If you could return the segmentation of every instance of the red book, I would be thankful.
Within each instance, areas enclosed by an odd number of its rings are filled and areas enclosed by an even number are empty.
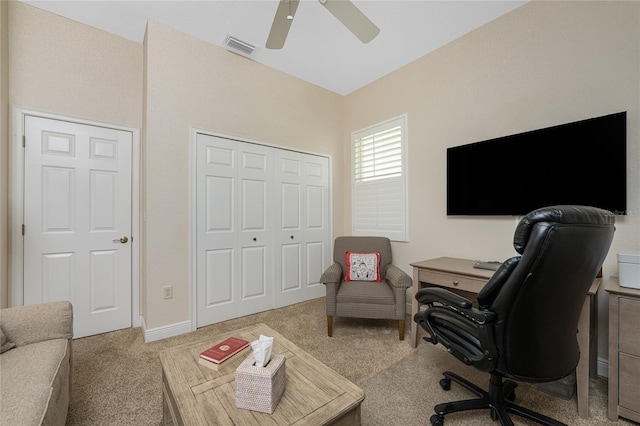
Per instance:
[[[230,337],[225,340],[206,350],[199,354],[201,358],[214,363],[219,364],[223,362],[232,356],[238,353],[249,346],[249,342],[245,340],[233,337]]]

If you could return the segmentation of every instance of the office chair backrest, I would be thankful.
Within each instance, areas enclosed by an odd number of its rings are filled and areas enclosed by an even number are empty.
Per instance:
[[[536,382],[554,380],[570,374],[577,365],[579,354],[576,334],[579,317],[589,289],[607,254],[613,238],[615,218],[610,212],[590,207],[574,206],[555,206],[534,211],[523,218],[515,231],[514,246],[522,256],[510,259],[496,273],[495,281],[502,282],[502,286],[491,282],[478,294],[479,304],[497,313],[498,319],[494,329],[499,357],[496,370],[509,376]]]
[[[380,252],[380,269],[381,279],[385,281],[385,275],[386,267],[392,263],[392,256],[390,240],[384,237],[362,236],[343,236],[335,238],[333,257],[334,261],[342,266],[342,270],[346,272],[346,261],[345,254],[347,251],[364,253]]]

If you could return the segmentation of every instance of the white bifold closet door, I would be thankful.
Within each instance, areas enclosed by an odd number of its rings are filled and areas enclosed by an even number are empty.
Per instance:
[[[275,306],[280,307],[325,296],[325,285],[318,282],[322,273],[327,266],[331,248],[330,239],[328,200],[328,158],[291,151],[277,150],[275,154],[275,227]]]
[[[196,137],[196,315],[198,327],[323,296],[325,286],[316,283],[330,258],[330,240],[328,194],[328,158],[295,152],[267,146],[198,133]]]

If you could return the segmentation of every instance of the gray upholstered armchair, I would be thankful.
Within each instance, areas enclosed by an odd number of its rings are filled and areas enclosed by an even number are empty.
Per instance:
[[[412,286],[412,280],[410,276],[400,269],[392,264],[392,256],[390,240],[383,237],[360,237],[348,236],[336,238],[334,246],[333,263],[322,275],[320,281],[326,285],[326,304],[328,336],[332,337],[333,321],[333,316],[346,317],[398,320],[399,340],[404,340],[406,309],[406,289]],[[355,280],[346,281],[347,264],[346,257],[346,252],[367,253],[380,253],[379,270],[380,282]]]

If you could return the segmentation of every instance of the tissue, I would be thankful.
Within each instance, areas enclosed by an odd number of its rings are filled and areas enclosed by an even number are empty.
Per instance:
[[[265,367],[271,359],[271,355],[273,343],[273,337],[263,336],[265,335],[260,335],[258,340],[251,341],[251,345],[255,360],[255,367]]]

